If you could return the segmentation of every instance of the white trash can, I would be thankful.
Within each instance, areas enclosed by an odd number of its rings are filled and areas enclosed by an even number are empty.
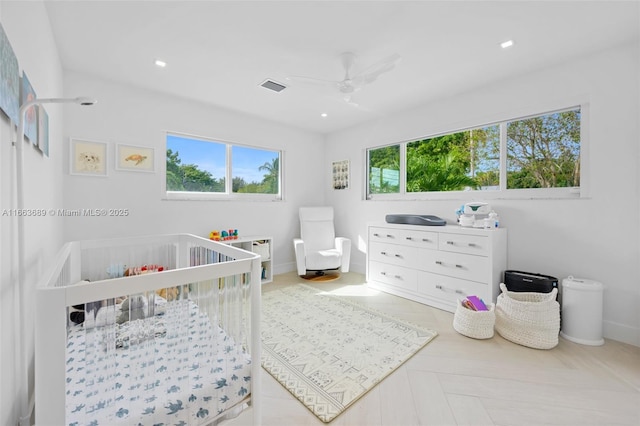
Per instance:
[[[560,335],[564,338],[573,342],[586,345],[597,346],[604,344],[603,333],[603,284],[592,280],[569,277],[562,280],[562,293],[561,330]]]

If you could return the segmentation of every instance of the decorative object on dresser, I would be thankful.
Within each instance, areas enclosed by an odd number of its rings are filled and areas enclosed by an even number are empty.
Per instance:
[[[351,240],[343,237],[336,237],[334,226],[334,211],[332,207],[301,207],[299,211],[300,227],[300,238],[293,239],[298,276],[305,276],[308,270],[318,275],[322,275],[326,270],[339,270],[344,273],[349,272]]]
[[[499,285],[507,263],[507,230],[503,228],[491,229],[468,228],[452,225],[425,228],[424,226],[382,223],[370,225],[368,231],[367,266],[367,282],[373,288],[413,300],[451,312],[455,312],[460,299],[470,295],[476,295],[487,303],[495,303],[499,292]]]
[[[304,284],[300,284],[262,293],[262,366],[267,371],[323,422],[329,422],[349,407],[438,335],[435,331],[394,318],[343,297],[335,296]]]

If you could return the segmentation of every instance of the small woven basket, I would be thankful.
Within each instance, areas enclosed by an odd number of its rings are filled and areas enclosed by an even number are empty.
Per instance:
[[[488,311],[474,311],[465,307],[459,299],[454,315],[453,328],[459,333],[465,336],[477,339],[488,339],[494,336],[495,313],[494,304],[487,304]]]
[[[557,288],[555,288],[549,293],[525,292],[516,292],[508,291],[505,285],[501,282],[500,286],[502,293],[498,296],[496,306],[496,316],[495,329],[504,338],[520,345],[538,349],[550,349],[557,346],[560,326],[560,319],[559,304],[556,300]]]

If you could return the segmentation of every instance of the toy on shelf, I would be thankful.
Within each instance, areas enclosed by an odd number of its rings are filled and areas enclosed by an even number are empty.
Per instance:
[[[209,239],[216,241],[221,241],[234,240],[238,239],[238,229],[230,229],[228,230],[224,230],[220,231],[216,230],[211,231],[209,235]]]

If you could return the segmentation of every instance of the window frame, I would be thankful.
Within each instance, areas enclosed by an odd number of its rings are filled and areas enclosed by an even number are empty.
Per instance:
[[[460,128],[435,133],[422,137],[370,147],[363,149],[365,175],[363,193],[363,199],[367,201],[398,201],[451,200],[485,199],[489,200],[506,199],[573,199],[588,198],[590,185],[589,176],[589,102],[577,102],[566,106],[549,109],[536,108],[545,112],[532,112],[515,115],[484,123],[474,124]],[[500,182],[499,189],[481,190],[438,191],[422,192],[406,192],[406,180],[407,144],[417,141],[469,130],[486,127],[492,125],[499,125],[500,139],[500,157],[499,164]],[[567,111],[580,109],[580,187],[535,188],[507,189],[507,123]],[[376,149],[400,144],[400,190],[396,193],[373,194],[369,192],[369,151]]]
[[[171,131],[164,131],[164,148],[165,160],[163,163],[163,176],[161,188],[163,200],[204,201],[284,201],[284,172],[283,168],[284,158],[284,150],[269,148],[246,144],[237,143],[215,138],[194,135],[186,133]],[[225,192],[220,192],[174,191],[167,190],[167,173],[166,164],[167,136],[171,134],[175,136],[221,144],[225,145],[226,154],[225,175]],[[232,191],[233,180],[232,157],[232,151],[234,146],[278,153],[279,159],[279,169],[278,184],[279,192],[275,194],[251,193],[238,193]]]

